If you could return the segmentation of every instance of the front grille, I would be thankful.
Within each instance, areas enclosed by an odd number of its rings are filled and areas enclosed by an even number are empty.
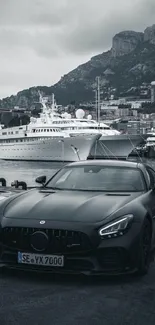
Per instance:
[[[2,241],[4,245],[13,249],[25,251],[29,252],[33,250],[31,246],[31,235],[37,231],[43,232],[47,235],[49,239],[47,248],[45,249],[44,253],[66,253],[79,252],[83,252],[91,250],[91,243],[88,236],[82,232],[65,230],[55,229],[26,228],[12,227],[7,227],[2,229]]]

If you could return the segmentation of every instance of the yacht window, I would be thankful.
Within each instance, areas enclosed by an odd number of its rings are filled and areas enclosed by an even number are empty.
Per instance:
[[[46,129],[44,129],[44,132],[46,132]]]
[[[47,129],[47,132],[49,132],[49,129]]]

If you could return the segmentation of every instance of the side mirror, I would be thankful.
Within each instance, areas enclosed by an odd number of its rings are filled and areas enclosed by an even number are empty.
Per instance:
[[[46,183],[46,176],[40,176],[36,178],[35,182],[43,185]]]

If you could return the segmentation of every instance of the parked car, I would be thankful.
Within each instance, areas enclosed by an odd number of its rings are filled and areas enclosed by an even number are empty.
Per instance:
[[[45,176],[38,177],[35,181],[41,185],[33,189],[16,194],[0,201],[0,262],[2,266],[24,269],[63,273],[102,274],[118,274],[136,272],[142,275],[147,273],[152,259],[155,245],[155,172],[150,166],[137,162],[113,160],[93,160],[89,161],[82,161],[66,165],[47,181]]]

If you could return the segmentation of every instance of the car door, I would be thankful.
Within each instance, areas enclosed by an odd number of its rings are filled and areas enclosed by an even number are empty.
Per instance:
[[[153,219],[154,233],[154,242],[155,240],[155,172],[150,166],[146,166],[146,169],[149,175],[150,180],[150,184],[151,186],[149,187],[153,189],[154,187],[154,190],[152,190],[152,196],[150,202],[150,204],[152,212]]]

